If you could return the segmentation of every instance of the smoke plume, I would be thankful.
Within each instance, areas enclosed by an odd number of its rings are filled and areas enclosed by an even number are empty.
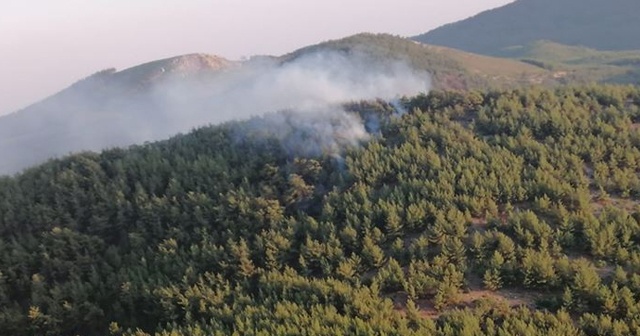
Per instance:
[[[285,111],[278,113],[268,114],[263,117],[256,117],[238,125],[235,133],[239,138],[252,140],[271,139],[276,139],[289,156],[317,157],[324,154],[334,156],[338,156],[343,149],[350,147],[355,147],[368,140],[370,136],[365,129],[361,119],[355,114],[346,112],[338,108],[311,109],[304,112]]]
[[[195,114],[183,120],[184,114],[170,123],[174,125],[182,121],[185,128],[206,123],[215,123],[233,119],[254,118],[237,127],[238,138],[249,134],[254,139],[265,138],[278,139],[285,150],[293,156],[318,156],[322,154],[337,155],[345,148],[356,146],[369,139],[368,129],[379,121],[370,119],[363,121],[355,114],[345,112],[339,105],[344,102],[380,98],[394,101],[400,96],[414,94],[428,90],[428,74],[411,69],[406,63],[398,61],[386,62],[374,61],[365,53],[346,54],[335,52],[310,54],[282,64],[269,60],[261,60],[247,63],[240,71],[220,75],[222,79],[204,90],[194,92],[191,86],[179,89],[174,85],[161,88],[159,96],[178,106],[189,106],[191,101],[202,102],[206,105],[188,109]],[[397,102],[398,114],[404,114],[404,108]]]
[[[163,139],[201,126],[235,120],[250,120],[238,130],[253,136],[275,134],[279,136],[285,149],[293,155],[315,156],[322,153],[337,154],[345,147],[356,146],[369,138],[364,122],[356,115],[345,112],[339,105],[344,102],[379,98],[390,100],[428,90],[429,78],[426,73],[414,70],[405,62],[376,59],[365,53],[316,52],[286,60],[266,57],[257,58],[210,73],[194,75],[178,71],[159,71],[144,85],[132,85],[116,73],[108,72],[69,89],[24,111],[0,119],[0,155],[4,158],[0,164],[0,173],[11,173],[49,158],[83,150],[95,150]],[[128,73],[127,81],[131,81],[135,74]],[[377,121],[366,120],[367,124]]]

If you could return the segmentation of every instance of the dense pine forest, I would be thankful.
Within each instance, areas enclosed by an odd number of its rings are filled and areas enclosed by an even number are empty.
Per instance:
[[[640,88],[615,86],[590,86],[463,93],[440,91],[401,100],[408,113],[398,114],[392,105],[383,101],[351,102],[344,107],[360,119],[379,121],[368,142],[315,156],[292,156],[275,134],[240,134],[242,121],[201,128],[166,141],[95,153],[84,153],[49,162],[12,177],[0,177],[0,335],[528,335],[627,335],[640,333]]]

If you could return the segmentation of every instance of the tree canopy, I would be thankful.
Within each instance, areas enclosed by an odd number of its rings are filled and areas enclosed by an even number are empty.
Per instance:
[[[364,119],[376,115],[382,127],[363,147],[312,157],[294,157],[271,138],[237,137],[239,122],[207,127],[161,142],[95,153],[83,153],[49,162],[12,177],[0,177],[0,334],[5,335],[471,335],[623,335],[640,333],[640,177],[640,89],[632,87],[591,86],[551,89],[537,88],[467,93],[438,91],[402,100],[409,113],[393,116],[393,107],[384,101],[353,102],[345,107]]]

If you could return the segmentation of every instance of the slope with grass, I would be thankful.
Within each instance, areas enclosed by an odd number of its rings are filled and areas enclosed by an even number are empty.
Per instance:
[[[582,81],[620,83],[628,83],[635,84],[640,83],[640,50],[620,51],[603,51],[582,47],[569,46],[547,41],[536,41],[528,45],[509,48],[504,52],[504,56],[515,59],[557,72],[564,72],[574,81]]]
[[[461,90],[496,88],[504,88],[537,84],[553,84],[557,83],[551,72],[519,61],[473,54],[453,49],[416,43],[410,40],[386,34],[372,34],[364,33],[338,40],[330,41],[298,50],[281,58],[285,62],[310,53],[326,51],[338,51],[346,54],[355,53],[367,53],[374,61],[381,62],[403,61],[409,63],[414,69],[426,71],[431,75],[433,86],[438,89]]]

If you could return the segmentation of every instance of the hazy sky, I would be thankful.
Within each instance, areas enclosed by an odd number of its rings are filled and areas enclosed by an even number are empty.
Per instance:
[[[82,78],[109,67],[124,68],[156,59],[197,52],[216,54],[231,59],[258,54],[282,54],[304,46],[361,32],[383,32],[406,36],[413,36],[430,30],[443,24],[463,19],[484,10],[512,2],[510,0],[291,0],[0,0],[0,114],[12,112],[58,91]]]

